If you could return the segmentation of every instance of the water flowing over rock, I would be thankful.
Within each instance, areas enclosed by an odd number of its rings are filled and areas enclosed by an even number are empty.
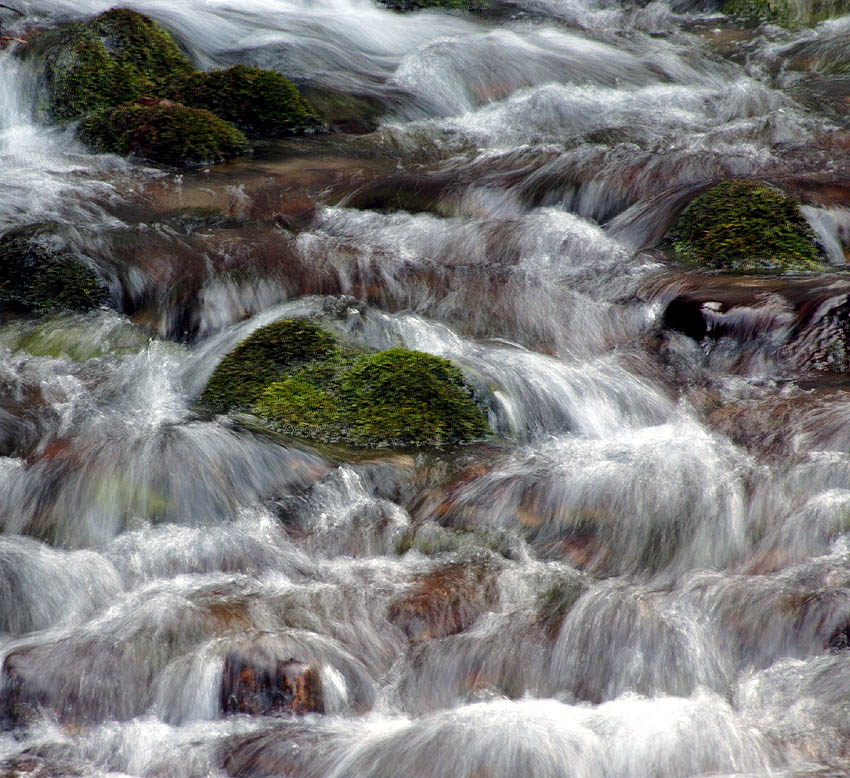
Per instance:
[[[125,0],[17,0],[0,4],[0,776],[175,778],[843,778],[850,773],[850,209],[849,18],[845,1],[661,0],[241,0]]]

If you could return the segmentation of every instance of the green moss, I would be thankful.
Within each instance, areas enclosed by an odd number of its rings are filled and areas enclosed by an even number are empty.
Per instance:
[[[172,80],[165,96],[193,107],[206,109],[232,123],[251,136],[276,137],[295,134],[320,126],[321,121],[312,107],[302,98],[294,84],[278,73],[238,64],[226,70],[185,74]]]
[[[37,226],[30,226],[7,233],[0,240],[0,303],[38,313],[62,310],[86,311],[108,303],[109,295],[106,285],[95,272],[74,256],[55,249],[51,244],[50,238]]]
[[[718,184],[694,199],[676,220],[670,234],[675,251],[681,259],[717,269],[741,272],[807,271],[821,269],[815,237],[795,201],[777,190],[758,182],[740,179],[733,179]]]
[[[171,34],[155,21],[134,11],[123,8],[116,8],[103,13],[85,25],[98,34],[111,55],[121,66],[134,69],[156,88],[183,74],[192,72],[192,65],[179,48]]]
[[[720,10],[727,15],[748,22],[763,20],[785,25],[790,25],[792,19],[791,8],[787,0],[725,0]]]
[[[472,402],[470,392],[460,371],[446,360],[428,354],[397,348],[382,352],[363,355],[342,379],[340,387],[351,419],[349,437],[356,441],[378,441],[391,443],[469,440],[482,437],[487,431],[487,423],[480,409]]]
[[[231,409],[250,410],[273,428],[297,436],[325,441],[341,441],[357,445],[437,444],[482,438],[488,431],[487,421],[458,369],[445,359],[402,349],[367,354],[342,345],[333,335],[304,320],[284,320],[259,330],[229,353],[215,370],[199,402],[216,413]]]
[[[62,313],[37,320],[17,320],[0,329],[0,344],[13,351],[22,351],[35,356],[62,358],[81,361],[106,355],[136,354],[149,344],[149,338],[141,328],[124,321],[118,321],[105,328],[101,325],[103,312],[86,315]]]
[[[200,398],[200,402],[214,412],[223,413],[230,409],[249,410],[267,386],[313,361],[334,361],[339,351],[335,337],[306,320],[284,320],[267,326],[258,330],[228,353],[217,367]]]
[[[380,5],[394,10],[403,11],[411,11],[429,9],[437,9],[471,11],[479,11],[486,10],[489,6],[488,0],[378,0]]]
[[[253,406],[253,410],[260,416],[273,419],[290,434],[306,437],[313,437],[318,430],[330,428],[335,429],[339,426],[342,416],[338,401],[334,396],[311,383],[295,376],[266,386]]]
[[[748,23],[766,21],[788,27],[807,25],[813,25],[824,20],[845,14],[850,10],[849,0],[725,0],[720,10],[727,15]]]
[[[89,21],[63,26],[58,32],[36,39],[32,54],[43,57],[47,89],[45,107],[53,118],[61,120],[72,119],[93,111],[125,103],[143,95],[157,93],[168,80],[193,71],[191,65],[168,32],[154,21],[127,9],[113,9]]]
[[[82,121],[78,129],[79,138],[94,149],[124,154],[131,153],[158,162],[173,165],[215,162],[238,155],[246,149],[247,141],[239,130],[207,111],[188,107],[166,100],[157,100],[149,104],[134,103],[95,112]]]

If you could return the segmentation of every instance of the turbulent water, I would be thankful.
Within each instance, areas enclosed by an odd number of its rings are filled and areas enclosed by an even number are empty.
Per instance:
[[[153,0],[126,3],[167,26],[201,69],[244,62],[280,70],[308,91],[341,90],[380,106],[374,132],[320,134],[260,147],[246,160],[179,173],[83,149],[70,128],[47,125],[37,112],[39,82],[11,46],[0,53],[0,231],[49,222],[68,248],[98,270],[111,289],[111,309],[42,319],[4,317],[0,332],[0,775],[295,778],[647,778],[847,776],[850,772],[850,430],[843,329],[850,286],[843,269],[850,230],[848,77],[827,64],[846,61],[850,16],[798,31],[735,26],[708,1],[518,0],[488,13],[397,13],[365,0]],[[260,433],[250,418],[201,416],[193,404],[227,350],[262,325],[291,316],[311,316],[356,343],[380,349],[399,344],[453,359],[487,400],[493,439],[447,450],[340,452]],[[777,182],[800,197],[832,271],[809,277],[725,278],[682,267],[657,248],[676,211],[700,187],[735,175]],[[230,714],[222,689],[235,654],[275,665],[291,659],[313,668],[323,710],[302,715]],[[15,0],[21,15],[0,6],[0,23],[11,36],[93,15],[113,5],[105,0]]]

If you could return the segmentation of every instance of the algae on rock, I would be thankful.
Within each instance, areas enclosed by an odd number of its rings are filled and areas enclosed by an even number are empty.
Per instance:
[[[230,122],[250,136],[274,137],[295,134],[320,126],[321,122],[315,111],[302,97],[293,83],[277,72],[237,64],[229,69],[183,74],[173,79],[167,90],[167,96],[188,106],[205,109]]]
[[[804,271],[821,269],[815,235],[795,201],[783,193],[763,183],[745,179],[731,179],[718,184],[697,196],[677,218],[669,234],[675,251],[680,258],[715,269],[743,272],[763,272]]]
[[[173,165],[216,162],[237,156],[246,150],[247,142],[243,134],[233,126],[206,110],[193,108],[166,100],[148,100],[96,111],[83,120],[78,129],[78,137],[95,150],[125,154],[131,153],[158,162]]]
[[[246,152],[248,145],[238,126],[255,136],[276,137],[321,127],[321,120],[292,83],[279,73],[241,65],[209,73],[197,72],[169,32],[155,21],[127,8],[115,8],[85,22],[72,23],[37,35],[21,56],[40,61],[45,85],[40,105],[54,119],[61,121],[83,119],[78,137],[97,150],[139,154],[151,160],[174,165],[214,162]]]
[[[65,26],[55,33],[45,33],[42,44],[35,38],[35,52],[43,51],[47,84],[47,109],[55,119],[69,120],[99,109],[116,106],[144,95],[158,93],[168,81],[193,71],[192,65],[181,51],[170,33],[148,17],[128,9],[115,8],[90,20]]]
[[[830,18],[846,14],[850,9],[849,0],[724,0],[720,10],[726,15],[746,22],[767,21],[786,27],[809,26]]]
[[[471,441],[485,436],[488,431],[487,416],[477,404],[459,369],[443,358],[399,348],[381,352],[366,352],[341,343],[335,336],[306,320],[284,320],[260,329],[226,355],[213,374],[200,399],[200,404],[217,413],[233,409],[250,411],[281,432],[315,440],[347,442],[356,445],[416,445]]]
[[[75,256],[54,247],[41,226],[32,225],[11,231],[0,238],[0,303],[36,313],[43,313],[60,310],[87,311],[107,303],[109,299],[108,287],[96,272]]]

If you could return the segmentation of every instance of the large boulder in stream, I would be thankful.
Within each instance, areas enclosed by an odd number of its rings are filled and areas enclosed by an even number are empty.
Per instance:
[[[8,232],[0,238],[0,311],[4,308],[40,313],[62,310],[87,311],[106,304],[109,299],[108,288],[98,274],[79,257],[64,250],[50,230],[42,225],[30,225]]]
[[[169,33],[153,20],[129,9],[115,8],[87,21],[65,25],[57,30],[44,33],[32,41],[25,55],[43,57],[46,88],[43,104],[53,118],[61,120],[73,119],[95,110],[116,106],[145,95],[157,94],[171,80],[193,72],[192,65]]]
[[[282,432],[304,438],[369,446],[392,445],[431,445],[465,442],[482,438],[488,433],[487,417],[459,369],[440,357],[400,348],[374,353],[342,343],[335,335],[306,320],[283,320],[259,329],[225,356],[214,372],[200,398],[201,405],[219,414],[232,409],[249,411]]]
[[[818,249],[814,233],[794,200],[783,193],[761,182],[744,179],[731,179],[715,185],[694,198],[675,221],[669,235],[678,257],[712,269],[737,272],[797,272],[823,269],[818,260]]]

